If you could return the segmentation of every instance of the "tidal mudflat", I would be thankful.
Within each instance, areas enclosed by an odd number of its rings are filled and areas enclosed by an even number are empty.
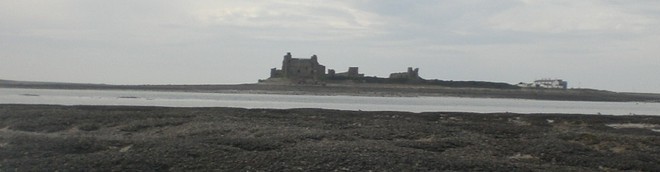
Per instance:
[[[289,109],[195,108],[112,106],[0,105],[0,171],[83,171],[91,169],[112,170],[159,170],[182,171],[191,170],[256,171],[361,171],[372,170],[376,171],[487,170],[510,171],[544,170],[553,171],[580,171],[625,170],[658,171],[660,163],[660,116],[626,116],[559,114],[539,114],[435,112],[431,113],[347,111],[316,109]]]

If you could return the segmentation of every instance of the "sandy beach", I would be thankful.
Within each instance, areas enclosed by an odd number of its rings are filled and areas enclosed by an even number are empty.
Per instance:
[[[84,171],[92,169],[114,171],[136,170],[141,171],[186,171],[190,170],[251,171],[418,171],[447,170],[470,171],[482,170],[493,171],[593,171],[612,170],[657,171],[660,167],[660,116],[619,116],[564,114],[483,114],[452,112],[421,113],[348,111],[313,109],[274,110],[270,109],[135,107],[119,106],[59,106],[37,105],[0,105],[0,171]]]

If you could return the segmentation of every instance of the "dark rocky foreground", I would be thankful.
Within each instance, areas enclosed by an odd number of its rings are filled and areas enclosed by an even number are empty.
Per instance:
[[[192,170],[253,171],[409,171],[457,170],[462,171],[616,171],[621,170],[660,171],[660,116],[622,116],[550,114],[502,114],[371,112],[306,109],[278,110],[266,109],[130,107],[90,106],[0,105],[0,171],[87,171],[94,169],[105,171],[187,171]]]

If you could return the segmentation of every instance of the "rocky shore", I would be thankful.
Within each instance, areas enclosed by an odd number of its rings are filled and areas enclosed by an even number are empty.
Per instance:
[[[421,113],[348,111],[313,109],[274,110],[270,109],[136,107],[118,106],[60,106],[38,105],[0,105],[0,171],[87,171],[94,169],[105,171],[188,171],[192,170],[205,171],[215,170],[226,171],[429,171],[438,170],[479,171],[659,171],[660,164],[660,116],[619,116],[564,114],[483,114],[452,112]]]

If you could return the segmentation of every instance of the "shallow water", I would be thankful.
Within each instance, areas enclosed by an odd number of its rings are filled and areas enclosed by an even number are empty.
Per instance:
[[[577,113],[581,114],[642,115],[660,115],[660,103],[624,102],[597,102],[575,101],[557,101],[514,99],[486,98],[434,97],[377,97],[343,96],[293,95],[261,94],[200,93],[114,90],[67,90],[45,89],[20,89],[0,88],[0,104],[44,104],[67,105],[127,105],[150,106],[187,107],[231,107],[254,108],[273,108],[277,109],[296,108],[315,108],[374,111],[404,111],[417,112],[440,111],[473,112],[489,113],[494,112],[535,113]]]

